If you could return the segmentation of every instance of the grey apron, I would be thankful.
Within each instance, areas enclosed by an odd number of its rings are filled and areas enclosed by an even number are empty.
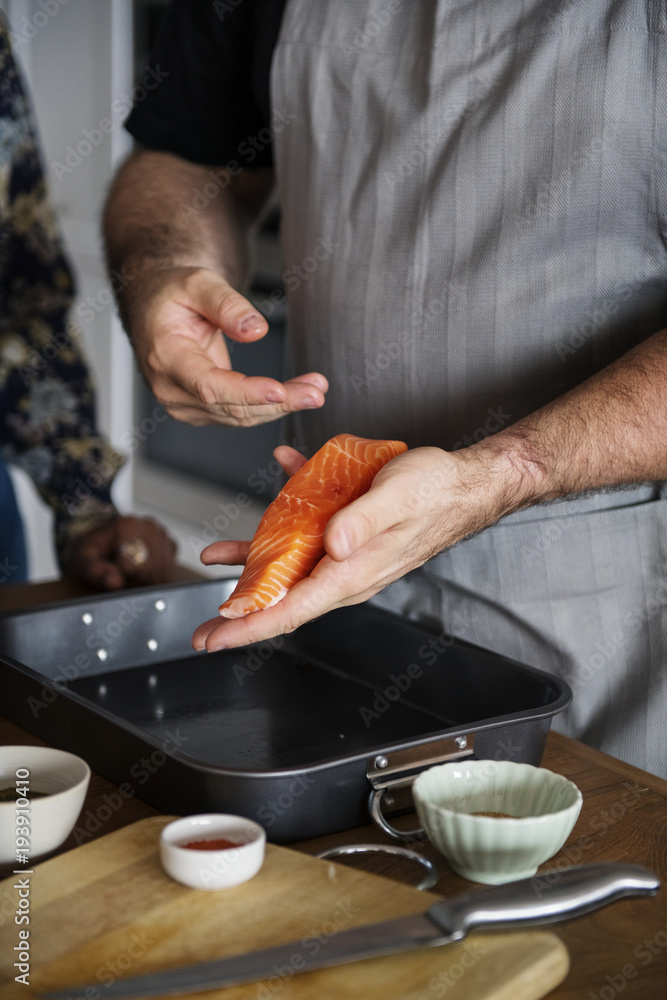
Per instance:
[[[310,451],[341,430],[455,449],[480,440],[561,394],[667,323],[667,17],[664,4],[641,0],[499,3],[495,0],[288,0],[272,69],[272,102],[288,124],[275,133],[276,167],[283,214],[283,252],[294,371],[321,370],[332,382],[325,408],[300,417],[298,438]],[[533,508],[509,517],[390,586],[378,600],[403,613],[436,622],[458,636],[567,677],[575,691],[574,705],[558,721],[556,728],[649,770],[667,775],[667,580],[665,559],[667,508],[658,483]]]

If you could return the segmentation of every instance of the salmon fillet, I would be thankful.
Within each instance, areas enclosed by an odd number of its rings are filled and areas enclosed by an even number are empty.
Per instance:
[[[229,618],[235,618],[275,605],[296,582],[308,576],[324,554],[323,536],[328,522],[334,513],[368,491],[376,474],[388,461],[407,450],[407,445],[399,441],[365,439],[349,434],[340,434],[329,440],[288,482],[268,508],[259,524],[250,546],[246,564],[236,588],[228,600],[219,607],[220,615]]]

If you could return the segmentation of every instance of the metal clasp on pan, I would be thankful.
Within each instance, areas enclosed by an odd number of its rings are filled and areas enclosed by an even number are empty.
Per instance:
[[[384,795],[388,792],[392,795],[410,789],[416,777],[426,768],[450,761],[474,758],[474,733],[466,736],[449,737],[417,746],[401,748],[377,755],[369,759],[367,766],[367,777],[372,787],[369,798],[369,812],[374,823],[382,830],[394,839],[408,842],[417,839],[423,839],[424,833],[421,827],[410,830],[401,830],[391,825],[382,812],[382,803]]]

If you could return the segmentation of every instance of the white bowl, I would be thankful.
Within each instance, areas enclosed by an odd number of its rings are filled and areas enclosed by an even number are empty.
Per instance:
[[[540,865],[558,852],[573,829],[582,807],[582,795],[576,785],[560,775],[543,768],[505,761],[480,760],[447,763],[422,772],[413,783],[413,795],[418,815],[429,838],[447,859],[455,872],[472,881],[490,884],[499,884],[534,875]],[[511,818],[472,814],[483,813],[500,813]]]
[[[163,829],[160,838],[160,855],[162,866],[168,875],[185,886],[204,891],[216,891],[233,887],[249,880],[259,871],[263,863],[266,839],[266,833],[260,825],[244,817],[228,814],[201,814],[183,818],[172,822]],[[203,850],[186,847],[187,843],[211,841],[218,839],[227,839],[237,846],[213,850]]]
[[[28,859],[27,868],[33,860],[54,850],[65,841],[73,828],[83,805],[90,778],[90,768],[84,760],[70,753],[49,747],[21,746],[0,746],[0,789],[19,789],[20,794],[14,794],[11,800],[0,802],[0,864],[16,864],[17,869],[23,866],[17,857],[17,851],[26,852]],[[30,791],[48,793],[43,797],[30,798]],[[27,801],[22,791],[28,789]]]

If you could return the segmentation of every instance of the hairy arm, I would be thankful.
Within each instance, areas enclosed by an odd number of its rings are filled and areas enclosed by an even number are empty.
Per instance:
[[[662,330],[577,387],[508,428],[472,446],[450,453],[434,447],[415,448],[389,462],[377,475],[369,492],[332,517],[324,535],[326,554],[309,577],[299,583],[275,606],[234,620],[214,618],[200,626],[193,637],[194,648],[212,650],[262,640],[289,631],[335,607],[362,602],[425,561],[518,509],[592,490],[667,479],[667,332]],[[217,542],[203,551],[203,562],[240,562],[247,549],[237,543]],[[298,467],[297,454],[283,447],[276,453],[290,473]]]
[[[271,170],[243,171],[234,175],[223,168],[213,168],[195,164],[168,153],[141,150],[131,155],[119,170],[112,184],[105,209],[104,224],[108,262],[111,269],[120,271],[123,266],[144,277],[158,267],[204,267],[217,271],[235,287],[243,287],[248,277],[252,234],[270,200],[273,188],[273,176]],[[132,292],[124,290],[118,298],[123,305],[131,305]]]
[[[119,171],[110,190],[104,214],[104,228],[108,265],[116,279],[119,309],[143,373],[152,390],[171,415],[195,424],[215,422],[245,426],[274,419],[292,410],[323,405],[326,379],[314,372],[283,383],[263,377],[248,378],[233,370],[222,331],[235,341],[250,342],[262,338],[268,330],[267,322],[241,293],[249,274],[253,234],[273,191],[272,171],[266,169],[230,174],[227,170],[194,164],[168,153],[142,150],[132,155]]]
[[[515,494],[508,497],[510,510],[587,491],[667,479],[667,331],[660,331],[567,393],[498,434],[468,449],[472,461],[499,463],[516,482]]]

